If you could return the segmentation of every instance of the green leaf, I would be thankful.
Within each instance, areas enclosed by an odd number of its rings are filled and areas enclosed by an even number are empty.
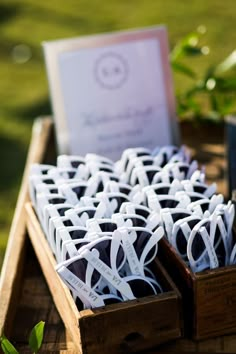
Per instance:
[[[204,85],[206,90],[211,91],[217,92],[222,94],[226,94],[235,93],[236,89],[236,78],[225,78],[213,76],[206,79]]]
[[[186,99],[189,99],[191,97],[195,96],[195,95],[206,91],[206,89],[205,82],[201,80],[199,81],[197,81],[194,86],[189,89],[186,90],[185,95]]]
[[[204,46],[197,46],[199,42],[200,36],[204,34],[199,32],[200,31],[194,31],[196,32],[192,32],[179,41],[178,42],[174,47],[171,53],[170,58],[171,56],[171,61],[175,61],[179,59],[184,56],[200,55],[204,55],[209,53],[209,48]]]
[[[34,353],[37,353],[41,346],[43,339],[45,322],[41,321],[39,323],[35,325],[35,326],[32,330],[29,337],[29,345],[31,349]]]
[[[191,69],[185,65],[184,65],[181,63],[175,61],[175,62],[170,63],[172,64],[173,71],[174,70],[180,72],[191,78],[195,78],[196,76],[195,72]]]
[[[184,46],[183,50],[184,54],[190,56],[203,55],[202,47],[197,47],[189,45],[185,45],[187,46]]]
[[[19,353],[16,349],[7,338],[4,335],[0,337],[0,339],[1,347],[4,353],[7,354],[19,354]]]
[[[227,78],[221,79],[223,78],[217,78],[216,80],[218,89],[224,91],[222,92],[231,91],[235,91],[236,89],[236,78]]]
[[[181,57],[185,54],[184,52],[184,48],[187,46],[194,46],[198,43],[199,39],[199,33],[195,32],[192,32],[179,41],[178,42],[173,49],[171,53],[171,60],[174,61]]]

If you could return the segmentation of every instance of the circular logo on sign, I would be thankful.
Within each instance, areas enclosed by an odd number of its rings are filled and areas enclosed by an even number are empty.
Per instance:
[[[96,80],[99,84],[101,86],[106,89],[116,89],[121,87],[127,79],[128,73],[128,66],[126,62],[122,56],[112,52],[108,52],[110,53],[106,53],[99,57],[95,63],[95,76]]]

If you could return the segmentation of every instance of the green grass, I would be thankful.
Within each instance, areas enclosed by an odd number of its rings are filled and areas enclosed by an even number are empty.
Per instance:
[[[50,113],[50,107],[47,81],[41,44],[42,41],[64,38],[109,31],[160,24],[166,24],[168,28],[171,48],[181,38],[203,23],[207,27],[206,44],[210,45],[212,51],[207,58],[198,59],[199,72],[212,63],[217,63],[233,50],[236,42],[235,20],[236,0],[228,0],[227,4],[219,0],[178,1],[166,0],[164,2],[152,0],[141,1],[125,0],[116,1],[100,0],[81,1],[69,0],[65,2],[52,0],[39,2],[35,0],[2,0],[0,4],[0,122],[0,159],[1,163],[0,182],[0,265],[6,242],[20,184],[30,137],[32,123],[36,116]],[[24,44],[28,46],[32,54],[31,59],[25,63],[21,64],[15,62],[12,55],[14,47],[19,44]],[[177,76],[175,85],[176,89],[185,84]]]

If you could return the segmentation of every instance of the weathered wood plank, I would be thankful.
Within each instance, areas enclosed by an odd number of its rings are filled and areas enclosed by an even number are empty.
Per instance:
[[[56,262],[54,258],[33,210],[30,203],[26,203],[27,219],[27,227],[31,241],[47,282],[53,298],[53,301],[57,304],[57,308],[65,324],[66,324],[74,342],[78,353],[82,352],[81,351],[81,341],[80,332],[78,326],[78,322],[80,315],[68,289],[61,280],[54,269]]]
[[[28,170],[31,163],[36,162],[41,162],[46,153],[51,132],[52,122],[49,118],[37,119],[33,127],[32,136],[28,155],[24,173],[21,187],[11,228],[6,251],[2,268],[0,280],[0,335],[3,331],[7,334],[10,334],[11,325],[17,303],[17,299],[21,285],[21,281],[22,267],[25,256],[24,253],[25,248],[26,228],[24,204],[28,198]]]
[[[47,285],[29,240],[26,241],[27,253],[27,257],[23,268],[22,289],[18,302],[17,310],[14,319],[14,325],[12,331],[11,340],[15,343],[18,350],[23,353],[27,353],[30,352],[27,344],[29,333],[35,324],[42,320],[45,321],[45,333],[41,352],[60,352],[77,353],[73,343],[67,332],[54,304]]]

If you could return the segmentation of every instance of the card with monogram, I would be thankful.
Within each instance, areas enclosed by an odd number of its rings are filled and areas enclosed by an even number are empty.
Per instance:
[[[179,141],[171,73],[168,57],[169,51],[167,33],[165,26],[160,26],[140,30],[128,31],[54,41],[44,42],[44,49],[53,109],[59,153],[67,153],[84,155],[88,152],[99,154],[117,160],[123,150],[129,147],[140,146],[152,149],[157,145],[178,144]]]

